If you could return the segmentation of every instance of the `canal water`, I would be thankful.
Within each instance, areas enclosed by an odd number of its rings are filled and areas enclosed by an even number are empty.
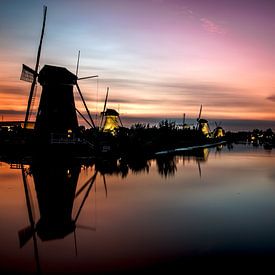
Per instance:
[[[261,147],[235,144],[229,147],[209,148],[183,155],[160,156],[156,159],[114,160],[95,162],[91,160],[63,160],[56,158],[27,159],[22,163],[0,162],[0,272],[9,271],[27,273],[67,273],[74,272],[103,273],[164,272],[169,275],[173,271],[210,267],[214,270],[221,263],[231,269],[243,264],[244,269],[258,264],[265,267],[275,259],[275,150],[265,150]]]

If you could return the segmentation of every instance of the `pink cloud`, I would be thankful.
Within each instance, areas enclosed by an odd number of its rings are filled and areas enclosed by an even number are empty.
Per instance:
[[[219,25],[214,22],[213,21],[206,18],[201,18],[200,20],[202,24],[202,26],[207,32],[221,34],[225,34],[226,32],[224,28],[223,28]]]
[[[192,12],[194,11],[190,9],[185,6],[181,6],[178,11],[179,16],[180,15],[183,15],[188,17],[190,18],[194,18],[195,16],[194,12]]]

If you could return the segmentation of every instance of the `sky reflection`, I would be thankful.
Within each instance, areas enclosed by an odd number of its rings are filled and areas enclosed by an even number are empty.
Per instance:
[[[192,156],[169,156],[166,163],[170,164],[167,174],[161,172],[165,161],[149,160],[148,165],[149,169],[144,169],[137,172],[130,169],[127,176],[107,170],[98,173],[76,223],[76,230],[60,238],[48,241],[37,238],[40,265],[42,272],[81,271],[135,270],[184,263],[188,257],[214,257],[218,255],[267,255],[271,256],[275,254],[275,219],[273,218],[275,211],[274,161],[275,155],[273,150],[268,153],[260,147],[256,148],[251,146],[235,145],[232,151],[225,147],[220,151],[210,148],[205,158]],[[35,265],[32,238],[23,247],[19,249],[18,231],[29,224],[24,192],[20,170],[13,170],[3,162],[0,171],[1,186],[0,192],[1,226],[1,270],[35,271]],[[64,166],[64,185],[59,175],[51,182],[44,181],[54,176],[56,161],[47,166],[48,176],[41,183],[36,176],[28,176],[29,188],[32,194],[35,221],[47,216],[61,213],[57,208],[68,209],[65,202],[71,192],[68,188],[73,187],[72,176],[67,170],[68,166]],[[75,193],[79,191],[84,184],[95,175],[95,166],[81,167]],[[69,218],[75,218],[84,200],[89,184],[74,200]],[[45,168],[37,163],[32,168],[33,175]],[[51,194],[51,198],[42,205],[43,199]],[[54,205],[56,212],[50,211]],[[62,196],[62,187],[65,192]]]

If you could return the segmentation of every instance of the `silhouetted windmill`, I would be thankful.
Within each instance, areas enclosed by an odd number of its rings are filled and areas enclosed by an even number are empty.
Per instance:
[[[21,80],[32,82],[28,102],[24,124],[24,128],[26,128],[29,120],[31,105],[34,99],[34,92],[37,81],[42,85],[42,91],[36,119],[35,128],[37,134],[46,138],[53,134],[63,135],[67,135],[67,137],[72,137],[78,132],[78,122],[76,112],[82,116],[91,127],[95,127],[95,125],[82,93],[78,84],[78,80],[92,78],[98,76],[90,76],[79,78],[74,74],[67,70],[66,68],[48,65],[44,66],[38,74],[38,72],[41,50],[45,27],[47,10],[47,7],[44,6],[44,15],[43,24],[36,62],[35,70],[23,64]],[[76,87],[89,118],[89,121],[76,109],[73,92],[73,87],[76,86]],[[78,58],[78,64],[79,62],[79,56]],[[77,68],[77,74],[78,72],[78,66]]]

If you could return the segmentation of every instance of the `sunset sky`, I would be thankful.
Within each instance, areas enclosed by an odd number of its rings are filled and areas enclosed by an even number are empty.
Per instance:
[[[22,63],[34,68],[38,44],[41,31],[44,5],[48,7],[46,27],[40,63],[40,69],[46,64],[64,66],[75,74],[78,50],[81,52],[79,71],[79,77],[91,75],[99,75],[98,79],[81,80],[79,84],[89,108],[94,116],[102,110],[107,87],[110,87],[108,108],[118,109],[125,121],[132,118],[131,122],[157,121],[164,119],[181,119],[184,112],[191,123],[198,115],[200,105],[203,105],[202,117],[214,121],[260,120],[275,127],[275,0],[79,0],[44,0],[2,0],[0,11],[0,110],[1,120],[24,119],[30,83],[20,81]],[[79,109],[84,110],[80,101],[76,98]],[[42,88],[38,87],[37,95]]]

